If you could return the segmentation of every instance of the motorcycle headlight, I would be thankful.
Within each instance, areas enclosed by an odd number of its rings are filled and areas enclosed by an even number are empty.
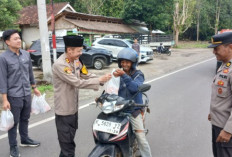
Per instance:
[[[112,113],[117,111],[123,108],[124,107],[123,103],[122,105],[115,105],[116,103],[116,101],[113,101],[109,102],[105,101],[100,107],[102,111],[106,114]]]

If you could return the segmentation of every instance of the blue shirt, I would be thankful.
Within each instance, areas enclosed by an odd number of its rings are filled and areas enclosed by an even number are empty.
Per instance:
[[[125,74],[120,77],[120,84],[119,91],[118,95],[128,100],[129,100],[137,93],[138,89],[138,87],[144,83],[144,74],[139,70],[134,70],[136,71],[132,72],[131,76]],[[132,100],[134,100],[136,104],[143,104],[142,95],[142,93],[140,93]],[[132,113],[133,112],[136,110],[138,110],[142,108],[140,107],[135,107],[133,108],[128,110],[128,112]]]
[[[17,97],[27,96],[31,94],[31,85],[35,84],[34,76],[33,75],[31,59],[29,54],[27,51],[20,49],[19,57],[16,53],[15,53],[8,49],[0,55],[0,93],[3,94],[7,94],[8,96]]]

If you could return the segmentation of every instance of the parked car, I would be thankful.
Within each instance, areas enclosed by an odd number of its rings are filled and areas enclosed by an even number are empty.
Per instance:
[[[106,66],[109,66],[112,62],[112,55],[110,51],[104,49],[96,48],[91,47],[84,44],[82,54],[80,58],[81,58],[84,64],[88,67],[93,67],[96,69],[100,70]],[[41,49],[40,40],[35,40],[37,41],[33,41],[33,43],[29,49],[27,50],[30,54],[33,66],[36,66],[42,69],[42,60]],[[63,38],[58,38],[57,40],[56,38],[57,54],[57,58],[62,54],[65,52],[65,47],[64,43]],[[51,61],[53,62],[53,50],[51,38],[49,41],[51,57]]]
[[[133,40],[131,44],[130,40],[125,39],[109,38],[98,38],[97,40],[93,42],[92,46],[98,48],[102,48],[106,49],[110,51],[112,51],[113,59],[116,60],[117,58],[118,53],[124,48],[128,47],[132,48]],[[140,46],[140,53],[141,55],[140,62],[145,62],[145,63],[150,60],[153,60],[153,51],[152,49],[148,47]]]

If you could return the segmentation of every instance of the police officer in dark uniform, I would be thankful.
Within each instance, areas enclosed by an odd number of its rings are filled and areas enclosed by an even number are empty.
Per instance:
[[[232,138],[231,140],[232,134],[232,32],[225,32],[225,33],[214,35],[211,40],[211,44],[208,48],[213,48],[213,52],[215,55],[218,61],[222,61],[222,65],[218,70],[213,82],[212,87],[211,101],[210,108],[210,113],[208,116],[208,120],[211,121],[212,127],[212,137],[213,151],[214,157],[232,157]]]

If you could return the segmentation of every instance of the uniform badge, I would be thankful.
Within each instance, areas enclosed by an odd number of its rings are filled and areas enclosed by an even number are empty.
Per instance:
[[[64,60],[68,63],[70,63],[70,60],[67,58]]]
[[[72,69],[68,67],[65,67],[64,70],[65,73],[70,74],[72,73]]]
[[[224,68],[223,73],[228,73],[229,71],[229,69],[225,69]]]
[[[219,82],[218,80],[218,85],[223,86],[224,84],[224,83],[221,79]]]
[[[80,61],[77,61],[76,63],[76,67],[79,67],[80,63]]]
[[[228,62],[226,65],[226,67],[230,67],[231,66],[231,62]]]
[[[222,88],[218,88],[218,94],[222,94]]]
[[[87,75],[88,73],[88,71],[85,65],[83,64],[81,71],[83,74]]]

